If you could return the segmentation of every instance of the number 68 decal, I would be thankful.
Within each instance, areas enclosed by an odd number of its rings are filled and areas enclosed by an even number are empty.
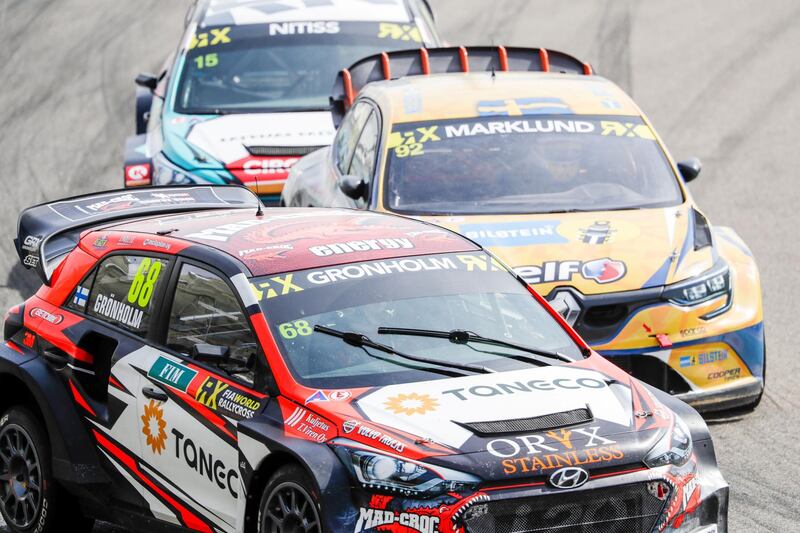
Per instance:
[[[158,279],[161,271],[162,265],[161,261],[153,261],[149,258],[143,258],[135,275],[127,296],[128,302],[142,308],[147,307],[153,294],[154,286]]]

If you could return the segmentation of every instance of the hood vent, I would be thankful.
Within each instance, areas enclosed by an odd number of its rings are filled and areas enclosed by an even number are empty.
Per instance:
[[[590,422],[594,418],[587,404],[587,407],[556,413],[529,418],[494,421],[456,423],[480,436],[486,436],[515,433],[534,432],[560,428]]]
[[[326,147],[324,146],[245,146],[251,155],[258,156],[303,156],[317,150]]]

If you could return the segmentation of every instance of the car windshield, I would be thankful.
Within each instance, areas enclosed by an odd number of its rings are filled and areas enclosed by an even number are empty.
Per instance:
[[[379,327],[410,328],[445,331],[466,330],[482,336],[561,354],[575,360],[582,359],[581,351],[566,332],[535,299],[521,283],[485,252],[431,255],[341,265],[253,279],[252,284],[271,329],[290,370],[298,382],[311,388],[328,389],[375,386],[441,379],[443,367],[416,362],[369,348],[351,346],[339,338],[313,330],[316,325],[344,332],[355,332],[409,355],[458,364],[479,365],[498,372],[534,367],[533,362],[525,362],[524,357],[536,357],[517,349],[480,343],[456,344],[446,339],[378,333]],[[558,360],[543,358],[544,364],[564,364]]]
[[[669,206],[682,203],[682,194],[675,174],[652,131],[640,118],[566,115],[538,115],[517,117],[485,116],[476,118],[395,125],[389,139],[384,203],[392,211],[410,214],[487,214],[563,212],[577,210],[594,211]],[[494,107],[486,105],[487,112],[498,112]]]
[[[421,39],[419,31],[414,25],[379,22],[351,22],[323,21],[257,24],[199,29],[187,52],[178,87],[175,108],[177,112],[194,114],[328,109],[330,93],[337,73],[363,57],[387,50],[420,47]]]

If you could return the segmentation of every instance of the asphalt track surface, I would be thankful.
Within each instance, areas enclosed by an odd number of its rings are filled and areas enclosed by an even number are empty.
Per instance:
[[[677,160],[697,155],[704,163],[703,173],[689,188],[714,225],[732,225],[750,245],[761,267],[769,361],[768,386],[764,401],[755,413],[710,421],[721,467],[731,487],[730,530],[734,532],[769,531],[799,531],[800,434],[798,380],[800,365],[795,331],[800,257],[798,243],[800,188],[797,182],[800,154],[797,133],[800,123],[800,3],[795,0],[669,0],[516,0],[512,1],[432,0],[442,34],[452,44],[500,44],[541,46],[570,52],[592,63],[598,72],[622,85],[646,111]],[[12,243],[19,209],[32,204],[121,185],[120,163],[124,137],[133,131],[133,79],[139,71],[156,71],[170,49],[178,44],[188,0],[0,0],[0,210],[0,308],[4,310],[36,288],[35,279],[19,268]],[[101,524],[95,530],[110,533],[116,529]]]

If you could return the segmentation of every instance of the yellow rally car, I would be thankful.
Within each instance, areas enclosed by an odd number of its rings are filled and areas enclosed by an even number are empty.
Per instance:
[[[704,411],[757,406],[764,389],[765,347],[759,274],[751,251],[731,228],[713,227],[694,203],[685,184],[701,172],[698,159],[675,164],[642,111],[613,83],[592,73],[591,67],[563,53],[538,49],[494,47],[458,47],[385,53],[363,59],[339,74],[332,97],[338,130],[332,146],[309,155],[294,167],[283,192],[282,204],[299,206],[345,206],[404,214],[451,228],[489,248],[549,300],[595,349],[640,379],[676,395]],[[331,252],[345,254],[371,244],[354,242]]]

